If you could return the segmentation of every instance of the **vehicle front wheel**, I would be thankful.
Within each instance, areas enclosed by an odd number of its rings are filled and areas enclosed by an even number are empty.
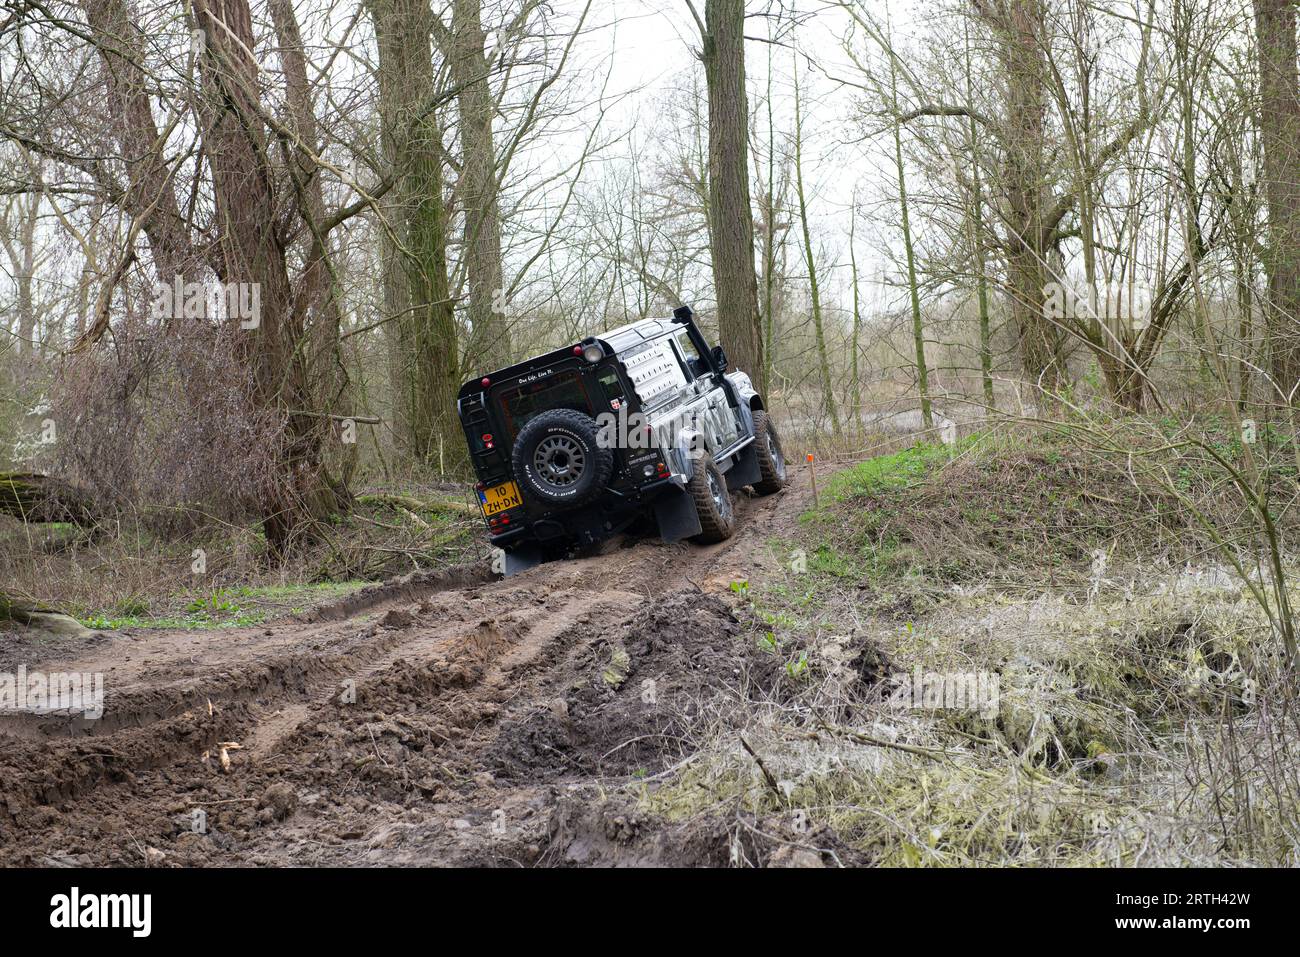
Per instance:
[[[711,458],[704,456],[694,460],[692,475],[686,487],[696,507],[702,531],[692,539],[703,544],[720,542],[731,537],[735,527],[734,507],[723,476]]]
[[[755,433],[755,440],[754,444],[761,477],[760,481],[753,483],[752,487],[755,492],[761,495],[777,492],[788,484],[786,464],[779,438],[774,425],[765,411],[756,411],[753,416]]]

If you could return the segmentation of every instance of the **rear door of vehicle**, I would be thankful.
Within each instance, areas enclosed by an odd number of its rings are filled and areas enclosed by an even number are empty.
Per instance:
[[[485,487],[479,494],[486,513],[491,514],[523,501],[512,469],[511,456],[519,431],[535,416],[552,409],[568,408],[593,416],[593,392],[585,366],[568,360],[557,364],[528,371],[493,385],[488,392],[489,417],[486,411],[474,414],[473,420],[465,422],[471,451]]]

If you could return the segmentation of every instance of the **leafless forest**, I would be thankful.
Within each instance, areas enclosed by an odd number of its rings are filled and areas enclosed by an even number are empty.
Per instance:
[[[6,0],[0,10],[0,666],[103,674],[107,708],[97,722],[0,708],[0,863],[175,864],[1239,865],[1300,863],[1300,716],[1296,711],[1300,366],[1300,94],[1296,4],[1279,0]],[[709,549],[635,540],[503,580],[492,571],[455,398],[463,381],[686,303],[766,398],[791,464],[792,486],[772,499],[738,498],[739,537]],[[993,695],[968,708],[943,693],[966,679]],[[106,740],[132,772],[95,757]]]

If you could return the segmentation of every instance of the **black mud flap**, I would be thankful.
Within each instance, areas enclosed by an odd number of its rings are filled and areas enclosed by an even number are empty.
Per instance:
[[[694,502],[691,497],[685,490],[673,489],[655,500],[654,511],[660,536],[664,541],[675,542],[698,535],[703,531]]]
[[[503,550],[504,560],[502,571],[503,577],[509,577],[527,570],[541,564],[544,560],[544,552],[538,544],[526,544],[510,550]]]
[[[755,442],[751,442],[735,456],[735,461],[731,468],[725,473],[726,483],[729,491],[735,492],[745,487],[761,481],[761,473],[757,456]]]

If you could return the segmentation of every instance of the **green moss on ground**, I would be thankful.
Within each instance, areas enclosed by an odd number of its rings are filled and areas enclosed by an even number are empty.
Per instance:
[[[643,810],[673,822],[738,808],[766,832],[818,847],[846,845],[864,861],[887,866],[1083,866],[1276,865],[1294,862],[1297,809],[1291,793],[1274,788],[1277,753],[1294,753],[1295,726],[1260,718],[1292,681],[1267,618],[1239,579],[1216,568],[1212,554],[1188,572],[1181,561],[1126,567],[1120,559],[1152,547],[1165,560],[1180,556],[1196,527],[1066,446],[1022,443],[973,444],[955,457],[930,448],[850,470],[840,496],[828,498],[790,537],[768,542],[774,559],[764,577],[731,586],[745,638],[784,662],[783,682],[737,702],[702,738],[681,771],[639,794]],[[925,674],[961,679],[977,674],[998,682],[992,705],[929,707],[896,695],[904,680]],[[1005,526],[1031,531],[1032,546],[1012,536],[993,577],[982,553],[951,554],[970,528],[982,535]],[[911,536],[879,537],[866,508],[911,518]],[[1107,547],[1113,561],[1087,590],[1059,587],[1093,572],[1088,546]],[[1068,515],[1075,519],[1062,544],[1032,538]],[[947,560],[953,580],[946,584],[929,578]],[[1198,471],[1195,481],[1213,487],[1215,475]],[[945,539],[932,552],[921,535]]]
[[[365,581],[266,586],[240,586],[196,594],[174,611],[151,615],[150,602],[140,598],[127,599],[115,608],[81,615],[80,620],[87,626],[96,629],[117,630],[129,628],[151,628],[195,630],[252,626],[283,615],[301,614],[314,606],[344,596],[365,586]]]
[[[377,501],[360,500],[355,509],[319,527],[317,535],[282,563],[268,555],[259,525],[206,525],[177,534],[144,518],[103,527],[95,533],[67,524],[26,525],[0,516],[0,580],[13,582],[12,593],[24,600],[59,607],[89,627],[100,629],[145,628],[196,629],[248,626],[303,611],[362,586],[423,568],[441,567],[476,558],[483,549],[482,521],[464,489],[438,486],[376,495]],[[201,552],[204,571],[196,572],[193,566]]]
[[[1011,584],[1077,585],[1088,581],[1098,560],[1111,567],[1128,562],[1166,561],[1172,564],[1215,559],[1216,539],[1240,540],[1252,519],[1224,473],[1207,457],[1181,456],[1158,469],[1143,459],[1144,472],[1133,469],[1123,456],[1099,454],[1058,435],[1031,438],[976,435],[953,447],[926,444],[863,462],[830,477],[820,506],[801,515],[800,531],[783,544],[788,550],[803,549],[812,573],[865,587],[892,589],[912,581],[922,593],[939,594],[956,585]],[[1241,445],[1212,434],[1226,454],[1241,458]],[[1274,479],[1285,482],[1286,457],[1281,459]],[[1196,511],[1208,518],[1213,535],[1197,519]]]

